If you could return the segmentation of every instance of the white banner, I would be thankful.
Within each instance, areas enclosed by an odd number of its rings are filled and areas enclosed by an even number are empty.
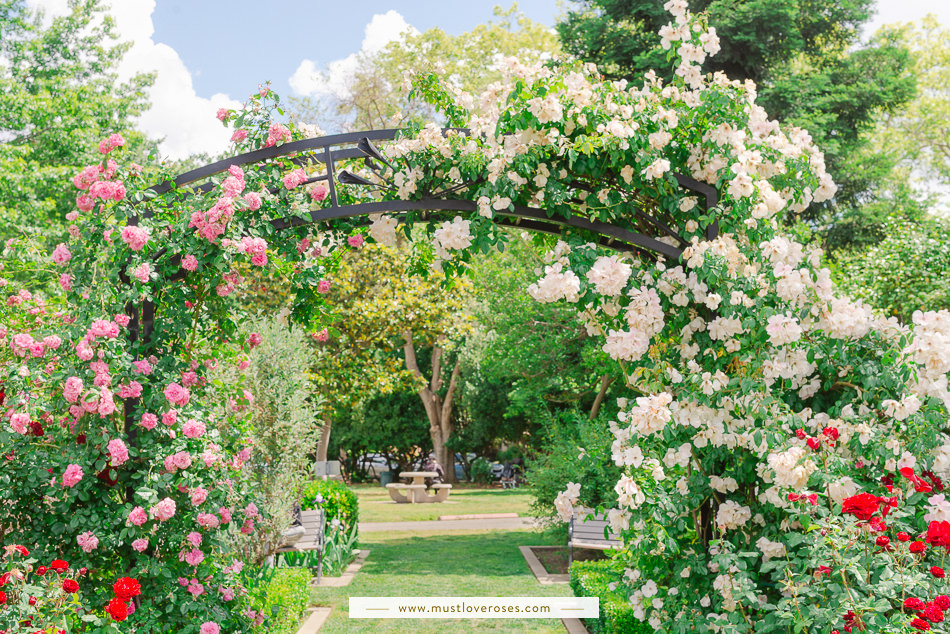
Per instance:
[[[595,597],[349,597],[349,618],[356,618],[565,618],[597,618],[599,614],[599,599]]]

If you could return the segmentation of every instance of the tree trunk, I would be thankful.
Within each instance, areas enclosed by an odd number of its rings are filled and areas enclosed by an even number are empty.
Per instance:
[[[441,373],[443,351],[438,342],[432,349],[432,373],[428,382],[419,368],[411,331],[403,334],[405,341],[405,360],[407,369],[424,382],[418,393],[424,406],[429,424],[429,430],[436,459],[443,468],[446,483],[456,483],[453,453],[445,445],[455,428],[452,422],[452,409],[454,394],[457,388],[460,371],[460,361],[456,362],[450,377],[448,388],[444,399],[439,394],[443,384]]]
[[[324,415],[317,452],[317,462],[325,462],[328,458],[328,451],[332,422],[329,416]]]
[[[600,379],[600,388],[598,393],[592,406],[591,411],[589,416],[590,420],[594,420],[598,415],[607,391],[608,387],[613,383],[614,379],[608,375],[604,374]]]

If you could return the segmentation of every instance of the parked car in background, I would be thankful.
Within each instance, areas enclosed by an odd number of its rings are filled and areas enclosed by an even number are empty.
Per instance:
[[[377,453],[371,453],[361,456],[357,464],[359,469],[370,479],[378,480],[382,471],[389,471],[389,464],[385,455]]]

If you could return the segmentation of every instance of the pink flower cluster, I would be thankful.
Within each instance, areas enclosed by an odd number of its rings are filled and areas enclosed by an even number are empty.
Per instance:
[[[293,170],[282,178],[282,183],[286,189],[291,190],[304,183],[308,177],[306,173],[301,167]]]
[[[99,544],[99,540],[90,530],[81,534],[77,538],[77,543],[84,552],[89,553],[96,549]]]
[[[290,142],[291,138],[290,130],[278,122],[274,122],[269,126],[268,133],[268,137],[263,147],[270,147],[280,143]]]
[[[100,153],[107,154],[117,147],[125,146],[125,141],[121,134],[117,133],[113,133],[108,137],[100,142],[99,147]]]
[[[139,526],[143,525],[148,519],[147,515],[145,511],[142,507],[137,506],[129,513],[128,520],[132,525]]]
[[[178,469],[186,469],[190,467],[192,463],[191,455],[187,452],[183,451],[165,457],[163,463],[166,470],[171,473],[175,472]]]
[[[173,517],[176,511],[176,503],[170,498],[166,497],[154,505],[149,512],[152,517],[162,522],[166,521],[172,517]]]
[[[266,265],[268,261],[266,252],[267,246],[267,242],[262,238],[243,237],[241,241],[241,247],[242,251],[252,256],[251,261],[253,265],[260,266]]]
[[[193,420],[188,420],[183,426],[182,430],[185,436],[191,439],[199,438],[204,435],[206,428],[204,424],[199,421]]]
[[[177,383],[173,382],[166,387],[163,392],[167,400],[173,405],[184,406],[190,401],[190,392],[185,388]]]
[[[60,242],[54,250],[51,256],[52,261],[56,264],[63,265],[67,263],[73,256],[66,245]]]
[[[128,449],[125,444],[121,439],[113,439],[108,442],[107,449],[110,455],[110,464],[115,467],[121,466],[123,464],[129,459],[129,454]]]
[[[82,469],[79,465],[73,464],[69,464],[66,469],[62,477],[61,483],[64,488],[71,488],[80,482],[84,474]]]
[[[136,226],[127,226],[122,229],[120,236],[123,242],[129,246],[131,250],[136,251],[142,250],[150,237],[149,231],[144,228]]]

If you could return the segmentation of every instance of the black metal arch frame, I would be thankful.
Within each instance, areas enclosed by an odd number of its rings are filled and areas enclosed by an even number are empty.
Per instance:
[[[226,171],[232,165],[243,166],[286,156],[298,165],[321,163],[326,167],[325,173],[308,179],[306,183],[327,181],[330,206],[310,212],[309,218],[291,217],[271,220],[272,226],[278,231],[307,224],[379,213],[438,212],[477,212],[476,202],[446,196],[472,183],[456,185],[436,194],[413,200],[379,201],[340,206],[336,189],[337,183],[373,186],[378,184],[344,170],[337,170],[337,164],[343,160],[363,159],[365,165],[378,174],[378,163],[390,164],[372,142],[395,140],[400,129],[388,129],[334,135],[295,141],[227,158],[181,174],[173,180],[151,187],[155,197],[180,188],[184,193],[212,191],[214,184],[202,181]],[[602,246],[620,251],[636,252],[642,257],[654,258],[659,255],[678,260],[688,243],[671,225],[673,219],[656,217],[634,209],[634,230],[575,215],[570,217],[550,216],[542,209],[514,205],[513,209],[496,212],[495,223],[559,236],[568,228],[594,233]],[[156,305],[151,301],[143,301],[141,307],[131,303],[125,307],[130,320],[128,328],[130,343],[152,341]],[[718,193],[716,188],[675,172],[673,176],[684,191],[701,197],[707,214],[717,205]],[[136,434],[134,414],[138,398],[125,401],[125,426],[131,440]],[[718,221],[714,220],[703,231],[707,240],[718,237]],[[674,246],[644,233],[645,229],[674,239],[681,246]],[[170,282],[183,279],[186,272],[182,270],[164,281]],[[575,187],[593,193],[593,186],[576,181]],[[129,224],[137,224],[140,217],[130,217]],[[146,208],[141,217],[150,217],[151,211]],[[128,276],[122,273],[123,283],[130,283]]]
[[[393,141],[401,130],[388,129],[342,134],[295,141],[227,158],[182,174],[172,181],[153,187],[152,191],[158,196],[176,188],[184,188],[226,171],[232,165],[242,166],[275,158],[288,157],[297,164],[322,163],[326,169],[325,173],[308,179],[306,183],[326,181],[328,185],[330,206],[310,212],[309,219],[296,217],[275,219],[270,222],[278,230],[319,222],[379,213],[395,213],[417,211],[450,212],[476,212],[475,202],[446,196],[471,183],[455,186],[417,200],[379,201],[340,206],[337,194],[337,183],[375,186],[373,182],[336,167],[343,160],[360,159],[377,174],[379,162],[390,164],[372,142]],[[623,251],[635,251],[652,258],[653,253],[678,260],[683,250],[644,233],[646,229],[671,237],[684,247],[689,244],[670,224],[670,220],[635,211],[640,231],[614,225],[576,215],[568,217],[550,216],[542,209],[515,205],[513,209],[496,212],[494,221],[498,224],[558,235],[568,228],[583,230],[598,235],[601,246]],[[713,209],[719,200],[716,188],[685,175],[674,173],[673,177],[685,192],[702,196],[706,213]],[[704,231],[707,240],[718,236],[718,222],[714,220]],[[208,192],[214,187],[210,182],[194,186],[195,191]],[[579,189],[590,189],[581,183],[575,183]]]

